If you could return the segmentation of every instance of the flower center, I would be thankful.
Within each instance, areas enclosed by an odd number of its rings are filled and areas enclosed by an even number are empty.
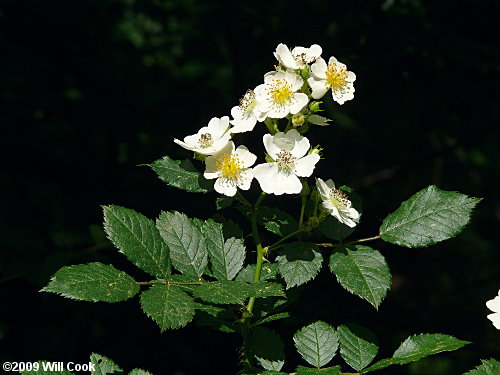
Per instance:
[[[246,113],[251,113],[254,109],[257,103],[255,99],[256,96],[253,90],[247,90],[247,91],[244,96],[240,99],[240,102],[239,107]]]
[[[213,139],[211,134],[210,133],[206,133],[201,135],[199,141],[200,147],[205,148],[211,147],[213,144]]]
[[[277,158],[276,163],[277,161],[279,171],[284,174],[289,175],[292,173],[295,166],[295,157],[293,157],[289,151],[281,151],[281,152],[277,154]]]
[[[290,84],[286,81],[281,79],[275,79],[270,85],[270,92],[269,94],[272,102],[277,105],[282,105],[289,101],[293,94],[293,91]]]
[[[350,202],[349,200],[343,191],[336,189],[331,189],[329,198],[331,203],[336,207],[339,209],[344,209],[350,206]]]
[[[347,84],[347,71],[345,66],[335,63],[331,63],[328,67],[326,73],[326,80],[329,86],[334,89],[338,89]]]
[[[243,169],[243,166],[237,155],[224,153],[219,159],[216,163],[217,172],[219,173],[219,177],[230,183],[236,183],[236,182],[240,176]]]

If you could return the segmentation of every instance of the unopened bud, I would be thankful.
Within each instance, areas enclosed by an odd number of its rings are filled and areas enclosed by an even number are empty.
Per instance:
[[[305,120],[305,116],[303,114],[299,113],[298,113],[294,115],[293,115],[291,120],[293,125],[293,126],[297,127],[303,125]]]
[[[315,112],[320,111],[320,105],[323,103],[320,101],[312,101],[309,105],[310,112],[314,113]]]

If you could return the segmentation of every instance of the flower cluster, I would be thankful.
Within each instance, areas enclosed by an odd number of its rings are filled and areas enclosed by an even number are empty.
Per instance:
[[[196,134],[187,136],[182,141],[174,139],[175,143],[198,154],[205,162],[206,168],[203,176],[208,179],[216,179],[214,187],[218,193],[228,196],[235,196],[239,189],[248,190],[255,177],[264,193],[277,195],[288,194],[299,194],[303,189],[303,178],[310,177],[320,159],[318,148],[311,148],[310,142],[303,134],[307,132],[310,125],[326,126],[330,120],[317,114],[320,109],[320,100],[330,89],[333,100],[341,104],[354,98],[354,87],[355,75],[334,57],[329,58],[328,63],[321,57],[322,48],[315,44],[308,48],[296,47],[290,50],[285,44],[279,44],[274,53],[278,63],[275,70],[264,75],[263,83],[248,91],[240,100],[239,105],[231,109],[231,119],[227,116],[211,119],[207,126],[201,128]],[[359,219],[359,213],[351,207],[351,203],[342,191],[336,189],[332,180],[324,181],[317,178],[317,188],[323,202],[323,209],[341,222],[351,227],[355,226]],[[266,162],[253,166],[258,158],[243,145],[236,147],[232,139],[235,134],[252,131],[257,123],[264,122],[270,133],[263,136],[263,142],[266,152]],[[278,123],[282,119],[288,120],[285,129],[280,132]]]

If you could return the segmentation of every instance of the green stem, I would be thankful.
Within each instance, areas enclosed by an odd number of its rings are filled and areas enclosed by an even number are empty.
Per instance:
[[[253,280],[254,284],[260,280],[260,275],[263,262],[264,258],[264,249],[261,243],[257,225],[257,214],[259,206],[266,194],[263,192],[253,206],[251,222],[252,224],[252,236],[254,240],[256,247],[257,253],[256,266]],[[249,316],[251,316],[253,308],[255,301],[255,297],[250,297],[248,302],[246,311]]]
[[[252,206],[250,202],[244,197],[240,191],[237,191],[236,195],[233,197],[244,205],[250,207]]]
[[[277,125],[276,120],[269,118],[268,118],[264,121],[271,135],[274,135],[279,132],[279,129]]]
[[[303,225],[303,221],[305,209],[306,203],[307,201],[306,196],[302,196],[301,199],[301,208],[300,212],[299,223],[298,228],[301,229]]]
[[[329,247],[331,248],[344,246],[354,244],[370,241],[380,239],[381,237],[380,235],[376,235],[376,236],[361,239],[348,242],[344,243],[339,243],[335,244],[329,243],[316,243],[316,245],[323,247]]]
[[[304,231],[304,229],[303,228],[299,228],[299,229],[283,237],[279,240],[274,243],[268,247],[268,251],[275,249],[278,246],[283,242],[292,237]]]

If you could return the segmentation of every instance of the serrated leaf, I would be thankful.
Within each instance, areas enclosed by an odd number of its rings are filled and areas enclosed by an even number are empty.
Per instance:
[[[103,206],[104,216],[104,227],[108,237],[119,250],[133,263],[143,270],[150,274],[159,278],[167,278],[171,271],[171,267],[168,247],[162,239],[154,222],[148,218],[132,210],[123,207],[110,205],[111,206]]]
[[[40,291],[50,292],[59,294],[64,297],[74,299],[94,302],[98,301],[109,302],[115,302],[127,300],[139,292],[140,288],[133,278],[124,272],[116,269],[113,266],[95,262],[87,264],[69,266],[61,268],[51,279],[48,285]]]
[[[142,292],[140,300],[143,311],[158,324],[162,332],[168,329],[178,329],[188,324],[193,319],[195,312],[195,304],[192,298],[175,285],[154,285],[149,290]]]
[[[278,265],[279,272],[285,280],[288,289],[295,286],[301,285],[315,278],[321,269],[323,258],[317,247],[314,243],[302,242],[294,242],[286,245],[285,247],[276,258]]]
[[[327,364],[334,356],[338,347],[338,338],[334,328],[325,322],[318,321],[303,328],[295,333],[294,338],[295,346],[304,360],[315,367],[319,368]]]
[[[36,364],[33,364],[35,367],[37,363],[38,365],[38,370],[24,371],[19,371],[21,374],[26,375],[73,375],[75,374],[67,370],[58,371],[56,370],[56,366],[60,364],[60,362],[51,362],[43,360],[44,361],[37,361]]]
[[[465,375],[499,375],[500,373],[500,362],[492,358],[488,360],[481,360],[482,364],[474,369],[464,374]]]
[[[162,237],[169,247],[171,260],[174,267],[185,275],[201,277],[204,272],[208,262],[208,254],[204,236],[200,230],[201,220],[192,220],[182,213],[176,212],[161,212],[156,224]]]
[[[356,229],[356,227],[350,227],[347,225],[342,223],[336,218],[330,215],[328,215],[320,224],[318,227],[319,231],[324,235],[329,238],[337,241],[341,241],[350,236]],[[360,214],[362,211],[362,204],[361,197],[349,187],[345,186],[342,186],[338,189],[346,192],[352,204],[352,207],[356,209]]]
[[[317,369],[319,368],[310,368],[302,366],[298,366],[296,370],[295,375],[339,375],[341,374],[341,370],[340,366],[335,366],[327,368]]]
[[[92,353],[90,357],[90,360],[94,368],[91,372],[92,375],[103,375],[112,374],[116,372],[122,372],[123,370],[115,363],[110,359],[104,356],[98,354]]]
[[[212,270],[213,276],[219,280],[232,280],[240,270],[242,268],[245,257],[245,248],[242,239],[231,238],[224,242],[223,231],[223,225],[212,220],[208,220],[204,227],[203,233],[205,237],[205,241],[212,265]]]
[[[278,274],[278,268],[277,264],[274,263],[270,264],[263,264],[261,269],[260,276],[260,281],[272,280],[276,278]],[[253,282],[255,271],[255,264],[248,265],[237,274],[236,280],[241,281],[249,282],[249,283]]]
[[[224,308],[217,306],[195,302],[195,309],[199,311],[199,316],[196,321],[196,324],[200,326],[208,326],[216,329],[222,332],[230,333],[237,332],[234,326],[234,321],[237,319],[233,312]]]
[[[178,161],[174,160],[167,156],[165,156],[149,165],[157,174],[159,178],[171,186],[190,192],[205,192],[212,191],[213,187],[212,183],[205,179],[202,174],[194,167],[190,160]]]
[[[425,247],[453,237],[462,231],[469,221],[472,209],[480,202],[481,198],[473,198],[457,192],[441,190],[435,186],[429,186],[414,195],[402,204],[397,210],[386,217],[380,229],[381,238],[388,242],[407,247]]]
[[[285,359],[284,348],[284,343],[276,332],[264,327],[258,327],[253,330],[250,342],[251,345],[250,350],[251,350],[262,367],[267,370],[280,371],[284,364]]]
[[[446,351],[456,350],[468,344],[469,342],[456,339],[454,337],[442,334],[422,334],[409,337],[404,341],[394,353],[392,358],[384,359],[379,361],[362,371],[364,373],[384,368],[394,364],[401,365],[420,360],[425,357]]]
[[[333,253],[330,259],[330,271],[335,274],[339,283],[348,291],[366,300],[370,303],[377,309],[382,301],[384,299],[391,284],[391,273],[383,255],[378,251],[366,246],[358,245],[345,248],[346,253],[340,252]]]
[[[130,371],[129,375],[154,375],[148,371],[147,371],[140,369],[132,369],[134,370]]]
[[[284,211],[276,208],[261,206],[257,213],[257,222],[272,233],[276,234],[281,237],[291,233],[298,229],[298,223],[291,215]]]
[[[281,285],[273,283],[261,282],[252,284],[241,281],[218,281],[216,282],[209,282],[201,285],[193,290],[193,296],[201,299],[207,302],[222,304],[243,304],[244,300],[250,297],[262,298],[272,296],[284,296]]]
[[[281,312],[283,313],[279,313],[267,316],[255,322],[253,325],[256,326],[268,323],[272,321],[280,320],[283,319],[287,318],[291,316],[290,313],[286,312]]]
[[[340,344],[340,353],[345,362],[358,372],[370,364],[375,357],[378,351],[378,347],[376,339],[372,332],[356,324],[351,324],[347,325],[342,325],[337,328],[337,332]]]

